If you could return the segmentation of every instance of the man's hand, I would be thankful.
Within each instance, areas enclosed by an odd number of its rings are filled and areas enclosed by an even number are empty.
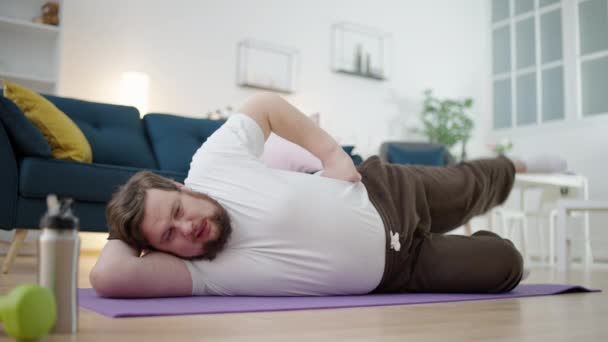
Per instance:
[[[357,170],[351,158],[342,148],[338,147],[323,163],[324,165],[324,169],[321,175],[325,177],[337,179],[355,183],[361,181],[361,176]]]

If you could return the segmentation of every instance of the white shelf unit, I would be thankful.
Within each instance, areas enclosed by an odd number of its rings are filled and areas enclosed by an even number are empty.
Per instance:
[[[0,0],[0,40],[1,44],[0,53],[0,78],[12,81],[36,91],[48,94],[55,94],[57,89],[61,30],[61,26],[44,25],[32,22],[33,18],[41,15],[41,8],[47,0]],[[60,1],[60,10],[62,5]]]

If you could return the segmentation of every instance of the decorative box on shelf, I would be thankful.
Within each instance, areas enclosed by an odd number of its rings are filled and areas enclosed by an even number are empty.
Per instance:
[[[391,35],[376,29],[350,23],[339,23],[332,26],[332,70],[335,72],[378,80],[383,80],[387,79],[389,72],[389,61],[390,53]]]

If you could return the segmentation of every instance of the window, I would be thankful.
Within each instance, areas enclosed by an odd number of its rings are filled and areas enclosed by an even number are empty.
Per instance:
[[[608,97],[605,92],[608,88],[608,0],[579,0],[577,5],[579,29],[578,36],[578,48],[577,65],[579,69],[580,80],[579,95],[581,104],[579,111],[583,116],[592,116],[608,113]]]
[[[495,129],[518,127],[563,119],[565,115],[564,92],[564,69],[562,29],[562,4],[560,0],[492,0],[493,76],[493,101],[494,105],[493,120]]]

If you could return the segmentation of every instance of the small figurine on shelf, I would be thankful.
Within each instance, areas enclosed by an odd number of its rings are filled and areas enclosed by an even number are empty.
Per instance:
[[[54,1],[47,1],[41,8],[41,15],[37,17],[33,18],[33,22],[42,24],[58,26],[59,24],[59,4]]]

